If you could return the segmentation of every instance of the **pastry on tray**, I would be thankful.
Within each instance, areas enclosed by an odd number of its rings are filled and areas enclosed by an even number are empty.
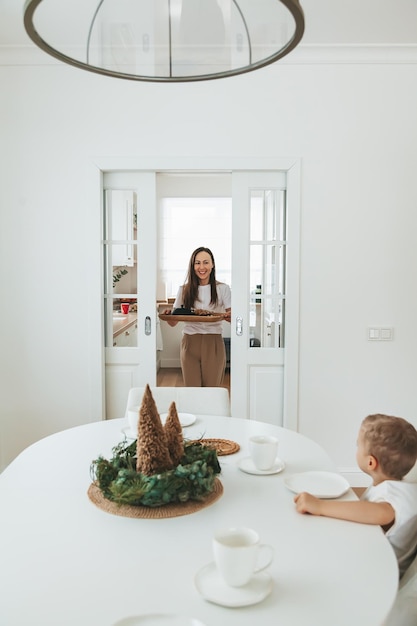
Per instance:
[[[181,307],[182,308],[177,308],[172,311],[171,315],[183,315],[204,316],[218,316],[221,314],[220,313],[208,310],[202,309],[189,308]]]

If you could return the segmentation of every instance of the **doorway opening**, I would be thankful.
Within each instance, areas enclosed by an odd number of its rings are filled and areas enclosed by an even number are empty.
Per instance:
[[[119,417],[125,413],[127,393],[131,387],[157,384],[158,336],[159,304],[156,300],[168,297],[168,290],[158,275],[158,258],[160,242],[159,208],[161,198],[190,198],[231,197],[233,226],[232,238],[232,323],[230,327],[231,341],[231,394],[232,414],[296,428],[298,411],[298,315],[300,200],[300,163],[291,159],[240,159],[236,158],[174,159],[167,163],[160,159],[126,161],[114,158],[98,162],[102,190],[133,191],[137,210],[133,211],[133,241],[128,234],[121,240],[103,240],[103,245],[137,246],[137,254],[128,273],[135,273],[137,286],[135,295],[130,294],[124,273],[116,285],[124,292],[116,295],[122,299],[134,297],[137,301],[135,343],[127,346],[114,345],[115,319],[126,321],[125,312],[107,307],[113,318],[107,326],[113,329],[112,342],[103,343],[103,384],[105,419]],[[259,224],[260,204],[263,223],[262,232],[252,228],[252,224]],[[103,299],[114,295],[109,286]],[[293,285],[287,299],[286,283]],[[219,181],[225,189],[218,190],[215,181]],[[262,262],[262,275],[259,276],[259,258]],[[112,278],[111,272],[107,271],[107,282]],[[104,337],[105,321],[103,315],[102,321]],[[281,332],[285,322],[285,336]],[[125,211],[130,221],[131,212]]]
[[[175,172],[173,173],[158,173],[156,177],[158,238],[157,297],[159,312],[171,306],[177,294],[179,287],[184,284],[190,256],[193,250],[200,246],[205,246],[212,250],[216,263],[216,279],[231,286],[232,258],[232,185],[231,174],[227,172]],[[174,328],[161,323],[157,359],[157,386],[183,386],[182,374],[179,361],[182,324]],[[224,321],[223,332],[227,357],[224,386],[230,390],[230,324]]]

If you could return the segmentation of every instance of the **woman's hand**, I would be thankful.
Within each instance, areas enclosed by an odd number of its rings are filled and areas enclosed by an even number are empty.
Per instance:
[[[178,323],[178,321],[174,319],[175,317],[174,315],[172,320],[166,320],[169,326],[173,327],[177,325]],[[172,310],[170,309],[165,309],[163,313],[165,315],[170,315],[172,314]]]
[[[224,315],[224,320],[229,322],[230,324],[231,320],[231,309],[229,308],[230,309],[226,309],[226,311]]]

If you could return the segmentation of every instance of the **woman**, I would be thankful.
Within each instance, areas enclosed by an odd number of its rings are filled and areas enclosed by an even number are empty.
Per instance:
[[[222,320],[215,322],[186,322],[183,331],[180,355],[182,372],[185,386],[221,386],[223,379],[226,361],[225,348],[222,335]],[[231,294],[230,287],[224,283],[216,282],[214,256],[210,249],[203,247],[199,247],[192,253],[189,263],[186,283],[179,289],[173,308],[200,309],[224,314],[222,318],[230,322],[231,316]],[[168,322],[169,326],[174,326],[178,323],[174,316]],[[166,314],[172,313],[167,309]]]

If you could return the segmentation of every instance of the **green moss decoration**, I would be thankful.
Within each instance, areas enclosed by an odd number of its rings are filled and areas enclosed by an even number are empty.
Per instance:
[[[221,473],[216,451],[199,443],[185,443],[182,456],[178,465],[174,468],[167,471],[151,475],[147,475],[137,471],[137,446],[135,441],[129,444],[122,442],[113,449],[113,456],[111,460],[107,460],[101,457],[93,461],[91,469],[93,478],[106,498],[117,503],[138,506],[160,507],[166,504],[191,500],[202,500],[213,491],[216,474]]]

